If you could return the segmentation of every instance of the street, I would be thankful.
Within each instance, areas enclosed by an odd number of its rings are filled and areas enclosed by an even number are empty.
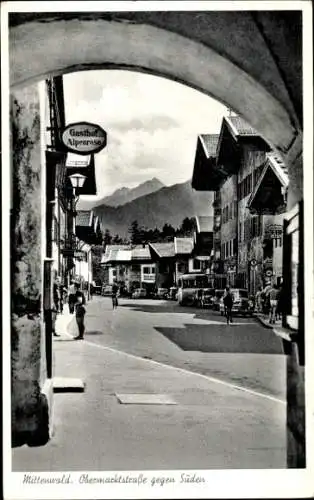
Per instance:
[[[285,363],[280,344],[271,330],[265,329],[252,318],[236,319],[233,325],[227,326],[220,314],[198,309],[180,307],[175,302],[161,301],[120,299],[118,310],[112,310],[111,299],[95,296],[87,305],[85,341],[72,341],[71,336],[77,334],[75,322],[70,315],[69,329],[53,342],[56,377],[78,377],[84,381],[85,392],[65,391],[54,395],[54,429],[52,438],[46,446],[32,448],[24,446],[12,450],[12,466],[14,471],[76,471],[220,469],[274,469],[286,467],[286,438]]]
[[[90,303],[86,320],[86,340],[141,357],[213,377],[269,395],[285,401],[286,393],[286,366],[281,343],[271,330],[265,328],[253,318],[235,317],[232,325],[226,325],[226,320],[217,312],[206,309],[178,306],[178,302],[142,299],[119,299],[119,308],[113,311],[110,298],[95,296]],[[73,323],[73,334],[77,333]]]

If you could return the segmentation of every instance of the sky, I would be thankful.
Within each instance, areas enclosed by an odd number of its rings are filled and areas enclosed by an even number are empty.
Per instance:
[[[82,71],[64,76],[64,85],[66,122],[87,121],[98,124],[107,131],[107,147],[95,155],[97,196],[81,198],[87,201],[99,199],[122,187],[134,187],[143,182],[155,177],[166,185],[184,182],[192,177],[197,138],[198,134],[219,133],[222,119],[228,112],[226,107],[202,93],[184,85],[163,78],[136,72],[118,70]]]

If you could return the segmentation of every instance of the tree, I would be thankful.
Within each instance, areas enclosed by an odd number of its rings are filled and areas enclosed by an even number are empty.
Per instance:
[[[136,220],[134,220],[128,230],[128,231],[130,235],[130,239],[132,244],[137,244],[139,237],[139,228],[138,221]]]
[[[117,234],[113,237],[112,242],[114,244],[123,244],[124,242],[122,238]]]
[[[196,229],[196,221],[194,217],[190,218],[189,217],[185,217],[183,220],[179,229],[180,233],[181,233],[186,236],[191,235]]]
[[[101,261],[103,254],[103,247],[100,245],[94,245],[91,252],[92,256],[92,271],[93,279],[97,282],[103,282],[105,278],[105,271],[104,266],[101,265]]]
[[[162,229],[162,233],[163,239],[168,240],[166,241],[172,240],[175,234],[175,230],[171,224],[165,223]]]
[[[109,230],[107,229],[106,229],[103,240],[103,246],[106,247],[106,246],[111,244],[112,240],[112,236]]]
[[[131,224],[128,231],[130,235],[131,243],[134,245],[140,244],[144,242],[145,240],[145,235],[146,231],[143,227],[139,227],[138,221],[134,220]]]

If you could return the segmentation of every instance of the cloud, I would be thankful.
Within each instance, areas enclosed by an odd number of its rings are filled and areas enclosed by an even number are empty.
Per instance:
[[[156,176],[167,185],[187,181],[192,175],[197,135],[203,133],[219,133],[222,117],[227,112],[224,106],[203,94],[188,87],[166,79],[145,74],[127,71],[105,70],[76,73],[64,76],[66,115],[67,122],[86,120],[97,123],[107,131],[108,137],[107,147],[95,157],[98,198],[124,185],[135,185]]]

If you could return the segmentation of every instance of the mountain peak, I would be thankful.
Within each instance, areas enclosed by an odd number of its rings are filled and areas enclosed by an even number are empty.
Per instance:
[[[196,215],[203,215],[212,216],[212,210],[213,193],[203,192],[197,192],[191,188],[191,180],[186,182],[175,184],[171,186],[165,186],[152,192],[139,196],[128,202],[115,207],[105,204],[95,207],[95,212],[99,217],[102,223],[103,229],[107,229],[113,234],[118,234],[122,237],[128,238],[129,234],[128,230],[133,221],[137,220],[139,225],[147,229],[162,228],[166,222],[176,228],[179,227],[185,217],[193,217]],[[134,188],[133,192],[138,188]]]
[[[104,205],[115,207],[123,205],[142,196],[144,196],[159,190],[165,186],[160,180],[154,177],[146,181],[133,188],[123,187],[117,189],[110,195],[105,197],[101,200],[97,202],[97,206]]]

